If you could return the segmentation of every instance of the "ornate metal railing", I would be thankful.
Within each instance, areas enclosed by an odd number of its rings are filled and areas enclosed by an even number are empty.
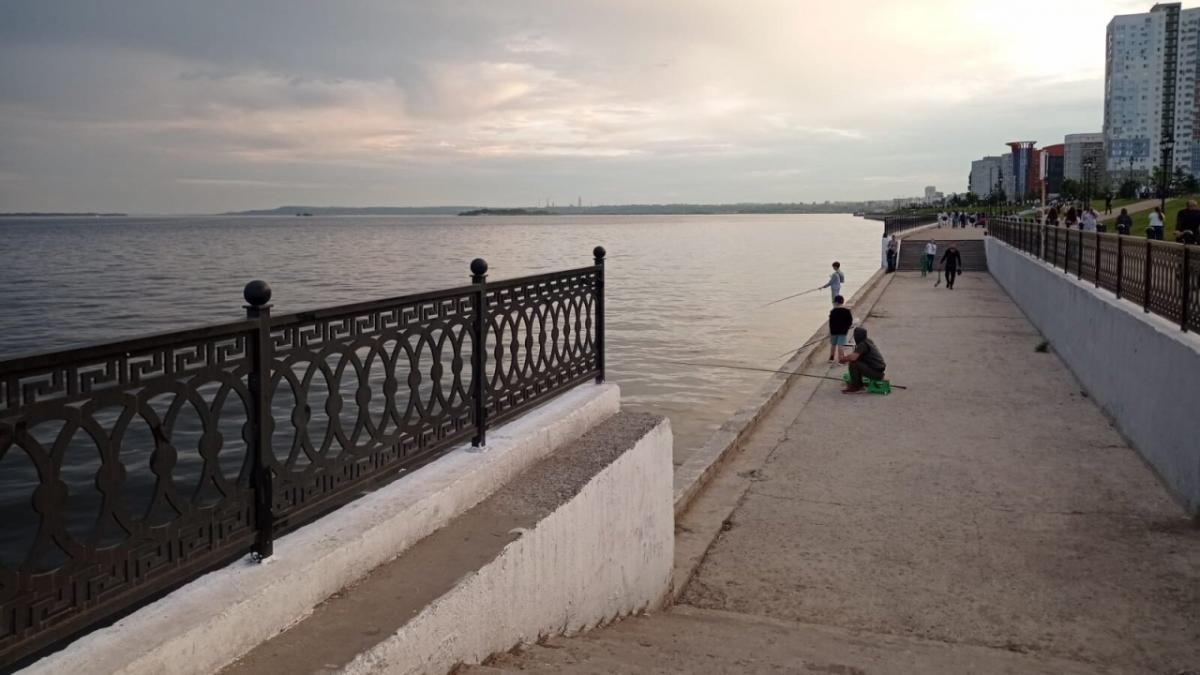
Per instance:
[[[489,284],[484,260],[472,261],[472,284],[453,289],[272,317],[269,285],[256,281],[246,285],[247,320],[0,362],[0,669],[241,555],[271,556],[274,538],[360,495],[364,488],[402,476],[463,442],[485,443],[487,429],[579,383],[604,379],[604,249],[596,247],[592,266]]]
[[[937,217],[934,215],[908,215],[894,216],[890,215],[883,218],[884,224],[884,236],[890,236],[901,232],[937,222]]]
[[[1094,282],[1096,286],[1111,291],[1118,297],[1140,304],[1146,312],[1157,314],[1180,325],[1182,331],[1200,330],[1200,246],[1145,239],[1138,237],[1042,225],[1030,219],[995,218],[988,233],[995,238],[1077,276],[1080,280]]]

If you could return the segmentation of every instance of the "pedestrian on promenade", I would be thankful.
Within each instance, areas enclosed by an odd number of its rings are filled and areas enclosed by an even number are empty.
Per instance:
[[[831,298],[835,303],[840,294],[840,288],[845,279],[843,274],[840,270],[840,262],[835,261],[832,265],[833,272],[831,274],[829,280],[826,284],[820,287],[822,289],[827,288],[831,288]]]
[[[853,352],[839,358],[839,363],[849,364],[850,383],[841,391],[845,394],[858,394],[865,391],[863,377],[878,381],[885,379],[886,363],[875,344],[868,337],[867,330],[861,326],[854,329],[855,346]]]
[[[829,315],[830,343],[831,347],[829,361],[832,362],[843,357],[843,348],[847,343],[847,337],[853,322],[852,311],[844,306],[844,297],[839,295],[834,298],[834,306]]]
[[[1163,231],[1165,220],[1163,212],[1160,206],[1155,206],[1149,216],[1147,231],[1146,235],[1149,240],[1162,240],[1163,236]]]
[[[954,243],[950,243],[945,251],[941,260],[946,279],[948,289],[953,289],[956,276],[962,271],[961,256]]]
[[[1086,231],[1093,232],[1097,231],[1098,220],[1097,215],[1091,208],[1084,208],[1080,217],[1080,229]]]
[[[899,242],[896,236],[894,234],[888,242],[887,259],[887,272],[892,273],[896,270],[897,258],[898,256]]]
[[[1194,243],[1200,239],[1200,205],[1198,205],[1196,200],[1189,200],[1185,209],[1181,210],[1177,216],[1175,237],[1177,241],[1184,243]]]
[[[961,212],[959,215],[959,225],[961,229],[966,229],[968,220],[966,212]]]
[[[1065,227],[1070,228],[1078,226],[1079,222],[1079,216],[1074,206],[1072,204],[1067,211],[1064,220]]]
[[[1113,195],[1111,191],[1107,191],[1105,197],[1105,215],[1111,215],[1112,211]]]
[[[987,225],[987,215],[983,213],[980,213],[977,218],[977,222],[979,227],[986,229]]]
[[[1057,206],[1051,206],[1046,216],[1045,225],[1056,227],[1059,225],[1059,211]]]
[[[1129,235],[1133,224],[1133,220],[1126,208],[1122,208],[1120,213],[1117,217],[1115,221],[1117,233],[1121,235]]]
[[[937,245],[933,240],[929,240],[926,244],[924,250],[922,273],[922,277],[925,277],[928,272],[933,270],[936,261]]]

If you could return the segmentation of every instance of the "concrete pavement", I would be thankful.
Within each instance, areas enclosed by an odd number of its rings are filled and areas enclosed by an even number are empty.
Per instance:
[[[1041,338],[989,275],[967,273],[950,292],[913,273],[896,273],[866,324],[888,362],[891,381],[911,387],[888,396],[843,396],[834,382],[816,381],[789,394],[763,422],[746,451],[755,465],[731,465],[746,482],[738,504],[673,611],[500,659],[493,667],[548,672],[1051,673],[1177,673],[1200,669],[1200,534],[1054,354],[1037,352]]]

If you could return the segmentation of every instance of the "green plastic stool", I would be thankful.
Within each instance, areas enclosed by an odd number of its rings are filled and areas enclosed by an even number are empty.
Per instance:
[[[874,380],[864,377],[863,382],[864,387],[869,393],[886,395],[891,393],[891,386],[889,380]],[[843,380],[848,386],[852,378],[848,372],[843,374]]]

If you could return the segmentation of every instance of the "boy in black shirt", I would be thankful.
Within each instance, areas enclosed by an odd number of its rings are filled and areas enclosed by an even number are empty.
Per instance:
[[[851,310],[843,306],[844,302],[843,296],[837,295],[834,299],[834,306],[829,315],[830,342],[831,346],[829,361],[833,362],[843,356],[842,348],[847,344],[847,335],[853,322]]]

